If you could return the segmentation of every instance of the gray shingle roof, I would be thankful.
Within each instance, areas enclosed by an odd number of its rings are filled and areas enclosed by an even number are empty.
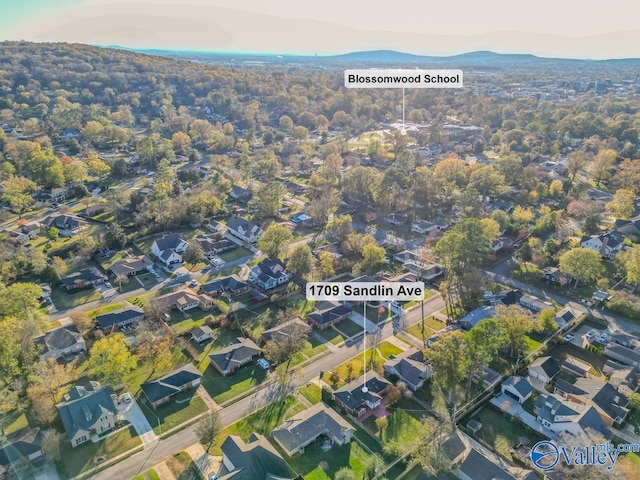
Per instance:
[[[155,402],[169,396],[174,395],[182,391],[185,385],[203,376],[193,364],[190,363],[175,370],[164,376],[149,382],[142,384],[140,388],[142,389],[145,395],[151,402]]]
[[[100,385],[94,383],[83,387],[75,387],[70,393],[70,400],[56,405],[64,428],[70,439],[79,431],[89,431],[96,422],[105,412],[109,412],[115,415],[117,411],[112,395],[116,395],[111,387],[95,388]]]
[[[364,385],[363,378],[359,378],[342,387],[334,392],[334,397],[340,400],[347,407],[354,410],[362,407],[367,400],[372,400],[379,397],[380,393],[391,384],[375,372],[372,372],[367,375],[366,385],[369,391],[365,393],[361,391]]]
[[[355,430],[348,422],[325,404],[321,402],[308,409],[297,414],[272,431],[273,438],[288,452],[294,452],[302,446],[307,444],[311,440],[316,438],[322,434],[328,434],[335,438],[342,439],[346,430]]]
[[[214,352],[209,355],[210,361],[214,363],[223,371],[227,371],[236,367],[243,365],[242,361],[247,358],[260,354],[261,350],[252,340],[244,338],[238,338],[237,342]]]
[[[222,452],[231,462],[235,468],[232,472],[222,476],[220,480],[288,480],[292,478],[288,465],[264,436],[253,433],[248,442],[244,442],[239,436],[231,435],[222,443],[221,448]]]
[[[513,476],[503,470],[497,465],[476,450],[472,449],[460,468],[461,472],[467,475],[467,477],[473,480],[515,480]]]

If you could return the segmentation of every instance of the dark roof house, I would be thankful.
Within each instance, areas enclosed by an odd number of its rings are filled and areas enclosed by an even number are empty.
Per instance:
[[[264,436],[253,432],[246,443],[237,435],[230,435],[221,445],[224,466],[228,473],[222,475],[219,480],[292,480],[292,475],[286,462]]]
[[[209,354],[211,365],[219,371],[224,377],[241,367],[251,362],[260,354],[261,350],[252,340],[245,338],[237,338],[235,343]]]
[[[200,385],[201,381],[202,375],[194,365],[189,363],[157,379],[145,383],[141,385],[141,389],[150,403],[154,408],[169,401],[174,396],[182,392]]]

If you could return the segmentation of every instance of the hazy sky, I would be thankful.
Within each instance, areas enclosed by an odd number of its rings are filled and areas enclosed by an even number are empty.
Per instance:
[[[640,11],[640,3],[635,0],[540,0],[532,1],[496,0],[365,0],[182,0],[0,0],[0,38],[42,41],[62,41],[134,47],[281,53],[312,53],[327,54],[369,49],[393,49],[416,53],[441,55],[488,49],[500,52],[534,53],[539,55],[602,58],[640,57],[640,28],[637,21]]]

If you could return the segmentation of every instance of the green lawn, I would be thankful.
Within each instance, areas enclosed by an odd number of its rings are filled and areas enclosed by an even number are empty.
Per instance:
[[[369,455],[366,451],[355,442],[352,442],[343,446],[334,445],[328,452],[324,452],[320,447],[316,441],[306,448],[304,453],[293,457],[289,457],[283,453],[283,457],[295,471],[303,476],[305,480],[328,480],[332,479],[337,471],[344,467],[348,467],[356,473],[356,478],[361,478],[364,472],[364,465]],[[320,463],[322,462],[326,469],[321,468]]]
[[[239,247],[232,250],[225,252],[218,255],[224,262],[229,262],[234,261],[247,256],[251,256],[252,252],[243,247]]]
[[[230,435],[237,435],[247,441],[250,435],[255,432],[268,437],[273,429],[280,425],[286,419],[306,409],[304,405],[291,396],[277,400],[265,407],[257,411],[222,430],[217,436],[215,442],[208,451],[213,455],[221,455],[220,447],[226,438]]]
[[[72,293],[68,293],[61,288],[53,288],[51,294],[51,299],[58,310],[64,310],[68,309],[91,302],[102,299],[102,295],[99,290],[91,288]]]
[[[333,372],[337,372],[340,380],[337,384],[338,387],[348,383],[349,371],[348,365],[351,364],[351,379],[359,378],[364,372],[365,358],[366,356],[367,371],[373,370],[380,372],[384,363],[389,359],[389,355],[396,355],[402,352],[400,348],[388,342],[382,342],[374,348],[367,349],[364,354],[360,354],[352,358],[330,371],[325,372],[323,376],[324,381],[332,385],[330,378]]]
[[[222,376],[215,368],[209,365],[204,371],[202,382],[203,386],[212,398],[218,403],[223,403],[247,391],[263,382],[268,374],[262,369],[253,363],[241,368],[227,377]]]
[[[74,448],[69,444],[65,443],[62,452],[62,462],[65,471],[61,478],[72,478],[83,472],[98,466],[105,461],[129,451],[142,444],[133,427],[128,428],[112,435],[97,443],[87,442],[87,443]]]
[[[315,384],[312,383],[307,386],[301,387],[298,390],[299,393],[307,399],[310,403],[315,404],[319,403],[322,399],[322,389]]]
[[[424,319],[425,330],[424,328],[426,338],[428,338],[434,334],[438,331],[446,327],[445,323],[442,322],[436,319],[432,316],[430,316]],[[423,322],[419,321],[406,329],[406,331],[417,339],[422,340],[422,323]]]
[[[100,259],[99,262],[103,269],[107,271],[116,263],[129,257],[126,251],[119,251],[114,256],[107,258]]]
[[[521,442],[528,446],[532,446],[538,441],[544,438],[530,429],[527,431],[524,426],[517,422],[510,419],[504,414],[489,407],[485,407],[473,418],[481,422],[482,426],[476,435],[490,445],[492,445],[497,452],[507,458],[511,458],[511,449]]]
[[[311,358],[327,350],[329,348],[317,339],[315,337],[311,336],[305,345],[305,349],[301,352],[308,358]]]
[[[324,338],[329,342],[335,345],[337,345],[344,341],[345,337],[341,334],[331,327],[326,328],[328,329],[322,330],[318,330],[317,333]]]
[[[179,480],[205,480],[205,478],[200,471],[197,465],[193,461],[188,453],[184,452],[180,452],[166,460],[166,465],[172,473],[175,478]]]
[[[29,426],[29,422],[23,410],[13,410],[5,415],[4,422],[4,426],[5,434],[8,435],[17,431],[21,429]]]
[[[186,352],[177,347],[172,350],[172,355],[170,364],[161,369],[156,369],[154,372],[154,366],[149,362],[140,364],[122,380],[127,386],[129,391],[134,395],[138,394],[141,384],[153,378],[157,378],[180,366],[184,365],[190,362],[190,358]]]
[[[145,416],[157,434],[165,432],[208,410],[203,400],[195,393],[196,389],[191,389],[175,396],[171,402],[162,405],[154,410],[146,402],[144,398],[138,402]]]
[[[334,327],[348,337],[351,337],[359,334],[363,334],[363,327],[357,324],[353,321],[349,319],[345,319]]]
[[[119,302],[115,302],[110,304],[94,309],[87,311],[87,315],[94,320],[98,315],[103,315],[120,309],[124,306]]]
[[[415,439],[419,437],[422,428],[422,424],[415,416],[400,409],[392,410],[392,414],[388,419],[388,426],[384,431],[381,439],[385,447],[399,455],[411,449],[415,444]],[[377,431],[374,426],[373,433]]]

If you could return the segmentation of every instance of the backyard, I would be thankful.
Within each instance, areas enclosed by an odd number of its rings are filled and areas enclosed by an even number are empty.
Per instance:
[[[355,473],[357,478],[362,478],[364,471],[364,465],[369,455],[361,446],[354,441],[343,446],[335,445],[327,452],[323,451],[316,441],[304,449],[304,453],[293,457],[288,457],[285,453],[283,456],[289,465],[306,480],[329,480],[333,478],[338,470],[344,467],[350,467]]]
[[[487,406],[481,410],[473,418],[479,421],[482,425],[476,436],[488,444],[493,446],[495,450],[505,458],[511,458],[511,450],[516,446],[521,443],[528,446],[532,446],[538,441],[544,439],[540,435],[517,422],[513,421],[504,414]]]

